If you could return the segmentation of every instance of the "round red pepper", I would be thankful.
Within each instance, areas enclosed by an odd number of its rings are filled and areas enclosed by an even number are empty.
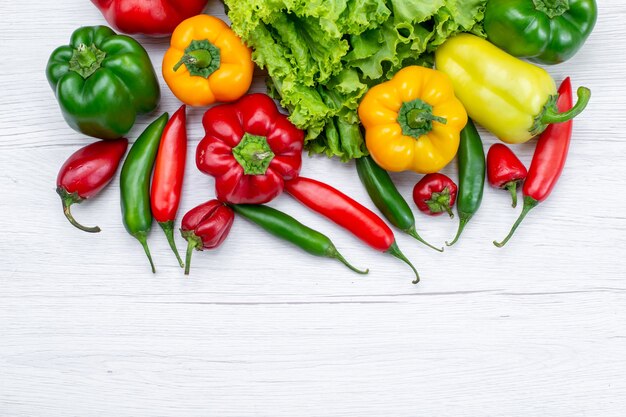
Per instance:
[[[489,184],[494,187],[507,190],[511,193],[512,199],[512,207],[517,207],[517,191],[518,185],[522,183],[527,175],[527,169],[512,151],[506,145],[499,143],[495,143],[489,150],[487,157],[487,171]]]
[[[295,127],[278,109],[273,100],[265,94],[252,94],[244,97],[235,103],[215,106],[208,110],[202,119],[206,134],[197,147],[196,162],[199,170],[215,177],[216,197],[221,201],[233,204],[258,204],[267,203],[283,192],[285,182],[298,177],[301,166],[304,132]]]
[[[455,217],[452,210],[457,197],[458,188],[454,181],[444,174],[435,173],[425,175],[414,187],[413,192],[413,199],[419,210],[429,215],[435,216],[440,215],[444,212],[448,213],[451,218]]]

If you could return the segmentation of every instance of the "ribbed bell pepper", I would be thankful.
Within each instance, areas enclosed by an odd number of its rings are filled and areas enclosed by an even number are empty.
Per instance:
[[[436,50],[435,57],[437,69],[447,74],[452,81],[455,93],[467,110],[470,117],[506,143],[523,143],[544,131],[549,124],[565,122],[574,118],[584,110],[590,97],[590,90],[582,86],[578,90],[579,100],[571,110],[560,113],[556,105],[558,96],[555,82],[544,69],[514,57],[495,46],[486,40],[470,34],[460,34],[448,40]]]
[[[138,42],[128,36],[118,35],[106,26],[80,27],[72,35],[69,45],[61,46],[54,51],[49,59],[46,72],[49,83],[55,93],[65,119],[72,128],[87,135],[104,139],[116,139],[125,135],[132,127],[138,114],[146,113],[155,109],[160,99],[160,90],[154,69],[146,51]]]
[[[528,58],[533,61],[544,64],[557,64],[565,61],[572,57],[582,46],[594,28],[597,18],[597,6],[595,0],[488,0],[485,11],[484,28],[489,40],[496,45],[514,56]]]
[[[389,171],[399,171],[412,170],[419,173],[434,173],[446,166],[455,156],[459,147],[460,132],[467,122],[467,114],[460,101],[456,98],[449,78],[442,72],[419,66],[410,66],[401,70],[390,80],[371,88],[363,98],[358,109],[359,117],[366,131],[366,146],[372,157],[380,167]]]

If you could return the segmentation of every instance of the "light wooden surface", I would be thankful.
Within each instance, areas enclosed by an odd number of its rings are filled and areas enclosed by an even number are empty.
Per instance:
[[[350,235],[304,209],[285,196],[272,204],[331,236],[340,250],[355,264],[372,268],[368,277],[357,276],[332,260],[312,258],[238,219],[222,249],[194,254],[191,277],[185,279],[157,226],[148,240],[159,272],[152,276],[140,246],[121,226],[118,177],[100,197],[73,209],[75,216],[87,225],[99,224],[104,232],[88,236],[67,224],[53,187],[58,169],[68,155],[90,141],[65,125],[43,73],[48,56],[77,26],[105,23],[96,8],[87,0],[1,2],[0,7],[0,168],[0,416],[524,416],[623,416],[626,409],[626,171],[625,28],[626,6],[618,0],[600,0],[600,20],[588,43],[573,61],[549,69],[557,81],[570,73],[575,87],[584,84],[594,90],[589,109],[577,120],[569,160],[561,181],[550,199],[535,209],[506,249],[496,249],[490,241],[503,237],[518,213],[509,207],[508,194],[487,188],[481,210],[471,222],[458,246],[438,254],[397,233],[398,243],[421,270],[422,283],[413,287],[409,270],[395,259],[369,250]],[[200,108],[189,111],[189,162],[180,214],[213,196],[213,180],[197,172],[193,162],[195,147],[202,135]],[[329,182],[372,208],[352,165],[317,157],[305,159],[303,174]],[[457,222],[417,214],[419,229],[426,239],[437,243],[453,237]],[[163,82],[162,106],[152,115],[141,117],[129,137],[133,139],[161,111],[175,112],[179,105]],[[141,38],[158,70],[168,41]],[[403,173],[394,176],[407,199],[417,176]],[[515,148],[529,164],[534,143]],[[224,14],[215,1],[208,11]],[[486,147],[495,140],[485,134]],[[444,171],[456,176],[454,165]],[[254,91],[264,90],[259,79]],[[176,238],[181,251],[185,241]]]

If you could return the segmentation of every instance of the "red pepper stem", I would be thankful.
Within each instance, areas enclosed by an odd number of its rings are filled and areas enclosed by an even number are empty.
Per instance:
[[[393,256],[401,260],[411,267],[411,268],[415,274],[415,279],[411,283],[415,284],[419,283],[420,279],[419,275],[416,269],[413,265],[400,250],[396,242],[395,241],[385,253],[391,254]]]
[[[516,209],[518,197],[517,196],[517,181],[511,181],[507,183],[506,183],[503,188],[509,191],[511,195],[512,199],[512,207]]]
[[[76,203],[80,203],[84,200],[75,193],[68,193],[63,187],[57,188],[57,192],[61,197],[64,215],[72,225],[81,230],[86,232],[93,233],[97,233],[102,230],[97,226],[93,227],[87,227],[82,225],[75,220],[70,210],[70,206]]]
[[[495,241],[493,242],[495,246],[500,248],[504,246],[510,239],[513,235],[516,230],[530,211],[540,203],[533,198],[525,195],[523,208],[521,213],[517,220],[512,227],[509,233],[503,241],[499,242]]]
[[[178,261],[181,268],[185,267],[184,266],[183,262],[180,256],[175,243],[173,231],[174,223],[173,221],[168,221],[166,222],[158,222],[164,232],[170,247],[174,253]]]
[[[570,110],[563,112],[558,112],[556,105],[556,100],[554,101],[554,105],[547,108],[540,121],[545,124],[562,123],[571,120],[577,116],[586,108],[591,96],[591,91],[585,87],[579,87],[577,91],[578,100],[574,106]]]
[[[412,227],[404,231],[406,232],[406,233],[425,245],[439,252],[443,252],[444,250],[442,246],[442,248],[438,248],[432,245],[423,239],[417,232],[414,225]]]
[[[343,263],[346,266],[351,270],[359,274],[360,274],[364,275],[369,273],[369,269],[362,270],[358,269],[349,263],[338,251],[333,245],[329,250],[327,254],[328,257],[336,259]]]
[[[185,275],[189,275],[190,270],[190,266],[193,250],[197,248],[200,243],[199,239],[189,238],[186,253],[185,265],[185,269],[184,273]]]
[[[455,237],[451,242],[446,242],[446,246],[451,246],[455,244],[459,239],[466,226],[470,219],[471,219],[472,215],[468,215],[464,213],[460,212],[459,213],[459,225],[456,236]]]
[[[150,263],[151,269],[153,273],[156,273],[156,271],[151,255],[149,248],[147,244],[146,233],[144,232],[140,232],[133,235],[140,243],[142,246],[146,255],[147,256]]]

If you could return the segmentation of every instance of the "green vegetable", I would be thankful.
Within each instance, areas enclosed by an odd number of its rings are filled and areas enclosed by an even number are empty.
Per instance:
[[[275,0],[225,0],[232,27],[254,51],[253,58],[260,67],[267,69],[270,76],[269,90],[291,113],[290,120],[298,127],[307,130],[306,145],[310,152],[340,157],[343,161],[361,157],[367,153],[356,113],[360,99],[369,87],[389,78],[404,66],[414,64],[433,66],[431,52],[449,37],[461,31],[470,31],[482,35],[479,23],[482,19],[485,0],[435,0],[427,2],[415,0],[335,0],[313,1]]]
[[[154,69],[146,51],[138,42],[128,36],[118,35],[106,26],[80,27],[72,34],[69,45],[62,46],[56,49],[49,58],[46,73],[50,85],[54,91],[65,119],[72,128],[87,135],[104,139],[115,139],[124,136],[132,127],[138,114],[146,113],[155,109],[160,99],[160,90]]]

